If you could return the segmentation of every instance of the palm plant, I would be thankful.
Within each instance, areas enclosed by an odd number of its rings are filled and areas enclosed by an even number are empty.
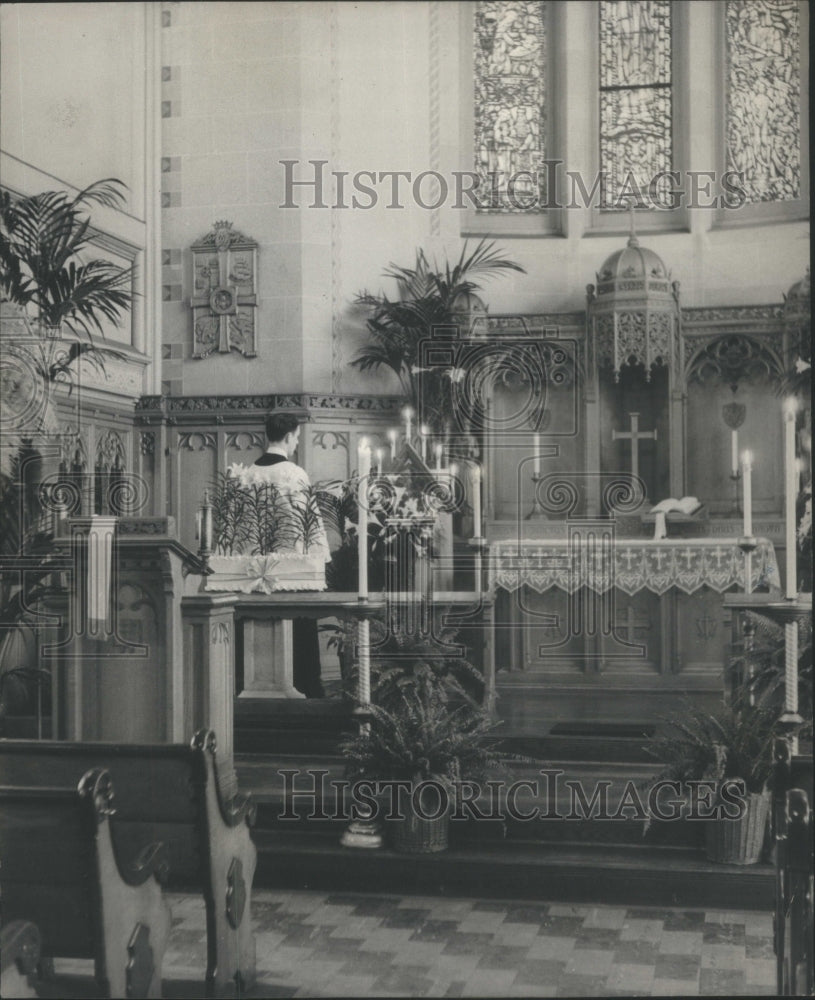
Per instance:
[[[450,390],[451,370],[422,369],[421,344],[431,336],[434,328],[450,325],[463,318],[465,300],[482,289],[475,279],[486,279],[508,271],[525,273],[521,266],[508,258],[493,243],[482,240],[470,253],[466,240],[456,263],[445,262],[442,269],[434,260],[432,266],[423,250],[417,250],[414,267],[404,267],[392,263],[383,276],[396,280],[399,298],[391,299],[383,293],[376,296],[366,291],[357,296],[357,304],[373,310],[366,323],[371,341],[362,348],[352,363],[362,371],[375,371],[385,366],[394,372],[406,397],[418,408],[420,399],[428,422],[436,430],[441,430],[445,421],[450,419],[452,394]]]
[[[31,353],[31,360],[38,374],[46,384],[71,377],[74,363],[81,357],[99,369],[104,370],[104,357],[117,354],[95,341],[94,334],[104,335],[105,322],[118,324],[132,301],[132,268],[101,259],[83,260],[91,244],[92,231],[87,209],[90,205],[118,208],[124,205],[126,186],[114,177],[93,183],[73,196],[61,191],[51,191],[15,199],[8,190],[0,190],[0,297],[32,313],[38,329],[39,341]],[[61,339],[66,332],[69,336],[67,343]]]

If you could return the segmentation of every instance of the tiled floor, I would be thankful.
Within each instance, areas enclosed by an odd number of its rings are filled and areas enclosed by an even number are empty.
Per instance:
[[[772,943],[772,916],[768,913],[520,903],[475,899],[379,896],[290,891],[255,891],[252,910],[257,937],[258,983],[251,997],[405,996],[409,997],[500,996],[544,997],[774,995],[775,973]],[[200,897],[170,896],[174,925],[165,961],[165,996],[191,996],[189,985],[204,978],[204,910]]]

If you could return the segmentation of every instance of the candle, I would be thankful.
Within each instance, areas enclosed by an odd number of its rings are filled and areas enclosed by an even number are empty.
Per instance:
[[[362,437],[358,445],[358,557],[359,564],[358,573],[358,588],[360,600],[366,600],[368,596],[368,556],[367,545],[368,525],[367,494],[368,478],[371,466],[371,453],[367,439]]]
[[[395,460],[396,453],[397,433],[396,429],[390,429],[387,434],[390,444],[390,454],[391,462]]]
[[[411,442],[412,432],[412,424],[413,410],[411,406],[406,406],[402,411],[402,415],[405,421],[405,435],[407,444]]]
[[[742,456],[743,497],[744,521],[744,536],[749,538],[752,534],[752,486],[751,482],[752,468],[752,451],[746,450]]]
[[[534,464],[533,469],[535,476],[540,475],[540,436],[538,432],[535,432],[533,436],[533,452],[534,450],[533,460]]]
[[[796,413],[796,400],[790,397],[785,401],[784,408],[785,434],[785,504],[786,552],[786,598],[795,599],[797,595],[796,502],[797,497],[795,453]]]
[[[439,442],[435,446],[435,467],[437,471],[441,471],[442,467],[443,444]]]
[[[380,476],[382,472],[382,467],[383,457],[384,453],[382,448],[377,448],[374,453],[376,458],[375,473]]]
[[[739,469],[738,456],[738,431],[734,428],[731,432],[731,471],[734,478],[737,477]]]
[[[210,552],[212,548],[212,510],[209,503],[208,491],[205,491],[203,505],[201,511],[201,524],[202,550],[206,552]]]
[[[473,525],[474,537],[481,538],[481,470],[479,464],[473,463],[470,468],[470,479],[472,494],[473,520]]]
[[[426,465],[427,459],[427,443],[430,432],[429,428],[423,424],[420,428],[420,433],[421,455],[422,460]]]
[[[202,511],[200,507],[196,513],[196,521],[195,540],[201,542],[202,540]]]

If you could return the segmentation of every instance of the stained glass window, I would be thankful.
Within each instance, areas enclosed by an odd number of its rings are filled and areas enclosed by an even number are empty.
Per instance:
[[[600,136],[601,204],[604,209],[627,209],[632,198],[637,208],[672,207],[672,179],[662,175],[672,170],[672,103],[671,0],[609,0],[600,4]]]
[[[725,14],[727,53],[727,100],[726,111],[727,167],[744,175],[740,185],[749,203],[791,200],[800,197],[800,121],[799,10],[797,0],[728,0]]]
[[[479,0],[475,7],[474,42],[475,64],[475,168],[479,178],[478,198],[481,212],[518,212],[540,210],[546,201],[545,170],[540,164],[545,157],[546,94],[545,89],[546,46],[545,3],[540,0]]]

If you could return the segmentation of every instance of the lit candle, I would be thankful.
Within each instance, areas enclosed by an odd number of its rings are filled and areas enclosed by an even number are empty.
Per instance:
[[[394,461],[396,456],[397,432],[395,429],[390,429],[387,434],[390,444],[390,455],[391,461]]]
[[[402,411],[402,415],[405,421],[405,435],[407,444],[411,442],[412,432],[412,424],[413,410],[411,406],[406,406]]]
[[[470,467],[470,481],[472,493],[473,521],[473,525],[474,537],[481,538],[481,470],[479,464],[473,463]]]
[[[358,559],[359,563],[358,574],[358,584],[359,598],[364,601],[368,596],[368,562],[367,539],[368,531],[367,488],[371,465],[371,452],[366,438],[361,438],[358,445]]]
[[[743,494],[744,524],[743,529],[745,537],[751,537],[752,533],[752,487],[751,483],[752,467],[752,452],[748,450],[743,452],[742,459]]]
[[[533,471],[536,476],[540,475],[540,436],[538,432],[535,432],[533,436]]]
[[[795,440],[796,429],[795,425],[796,403],[794,398],[790,397],[785,401],[784,408],[785,432],[785,498],[786,558],[786,598],[795,599],[797,595],[796,509],[797,489],[796,485]]]
[[[428,426],[423,424],[420,428],[421,457],[423,462],[426,464],[427,460],[427,443],[430,432]]]
[[[439,442],[435,446],[435,467],[437,471],[441,471],[442,467],[443,444]]]
[[[734,428],[731,432],[731,471],[734,478],[738,475],[739,468],[738,457],[738,431]]]
[[[381,475],[382,471],[383,454],[383,449],[378,447],[375,451],[376,462],[375,471],[377,475]]]

